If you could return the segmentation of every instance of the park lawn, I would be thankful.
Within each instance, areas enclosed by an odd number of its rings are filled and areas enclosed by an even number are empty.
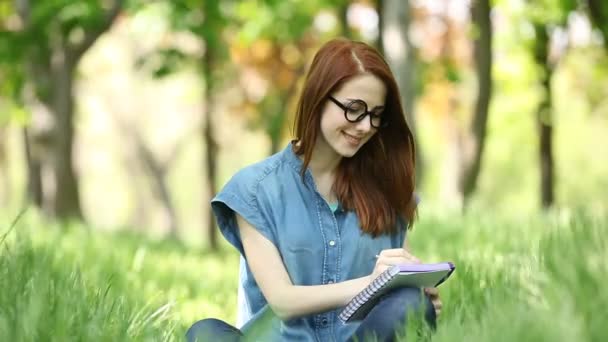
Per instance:
[[[213,317],[235,322],[238,254],[224,243],[219,252],[200,251],[175,241],[157,241],[129,232],[100,232],[76,224],[52,225],[26,214],[11,231],[7,222],[0,229],[0,306],[0,341],[179,341],[190,324],[200,318]],[[457,264],[456,274],[440,289],[444,306],[437,332],[432,335],[432,341],[608,341],[608,291],[604,290],[608,277],[608,219],[604,216],[563,211],[531,216],[469,213],[464,216],[423,212],[411,235],[412,248],[417,256],[428,262],[451,260]],[[411,331],[407,340],[425,339]]]

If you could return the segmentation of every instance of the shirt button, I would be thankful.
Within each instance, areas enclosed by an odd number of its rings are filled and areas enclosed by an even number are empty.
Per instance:
[[[328,324],[328,322],[327,318],[323,318],[321,322],[322,325],[324,326]]]
[[[329,245],[332,246],[336,245],[335,244],[335,242],[336,241],[333,240],[329,241]]]

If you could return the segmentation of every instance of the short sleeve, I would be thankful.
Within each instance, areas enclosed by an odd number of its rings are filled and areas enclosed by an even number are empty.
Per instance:
[[[244,252],[235,213],[239,214],[257,230],[276,246],[275,236],[267,218],[268,213],[262,212],[269,206],[264,203],[261,203],[263,195],[259,192],[260,181],[260,177],[248,167],[236,173],[232,178],[216,196],[211,202],[212,211],[216,219],[219,229],[228,242],[234,246],[244,256]]]

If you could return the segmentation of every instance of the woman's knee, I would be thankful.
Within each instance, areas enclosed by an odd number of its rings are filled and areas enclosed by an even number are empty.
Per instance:
[[[429,325],[434,329],[436,325],[436,315],[431,300],[420,288],[408,287],[402,287],[389,292],[383,300],[393,302],[392,309],[399,311],[394,314],[402,317],[406,317],[417,314],[422,314]]]
[[[400,287],[392,290],[385,295],[388,296],[405,298],[408,300],[415,301],[420,299],[422,292],[420,288],[414,287]]]
[[[387,301],[398,303],[400,307],[408,307],[417,308],[423,306],[424,300],[423,293],[420,288],[408,287],[403,287],[394,289],[387,293],[382,300]]]
[[[213,318],[209,318],[198,321],[191,326],[186,333],[187,342],[192,342],[196,341],[200,342],[209,341],[215,341],[219,340],[224,341],[238,341],[241,334],[240,334],[239,330],[224,322],[218,319]]]

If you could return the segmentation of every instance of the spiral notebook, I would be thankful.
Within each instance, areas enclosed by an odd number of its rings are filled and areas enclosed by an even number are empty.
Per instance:
[[[362,320],[373,307],[380,297],[391,289],[408,286],[415,287],[436,287],[445,281],[453,272],[455,268],[454,264],[450,262],[444,262],[433,264],[412,264],[396,265],[388,269],[371,282],[368,286],[351,300],[339,315],[339,319],[344,323],[355,321]]]

